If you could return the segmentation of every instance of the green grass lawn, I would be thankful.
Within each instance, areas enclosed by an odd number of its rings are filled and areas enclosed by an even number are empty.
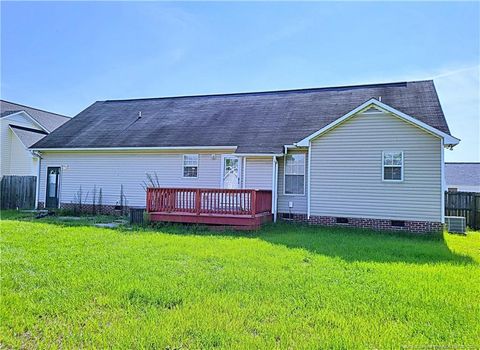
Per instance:
[[[1,221],[1,279],[0,348],[161,348],[165,349],[218,348],[283,348],[287,349],[318,348],[399,348],[403,346],[459,346],[476,348],[480,343],[480,232],[471,232],[468,236],[420,237],[376,233],[356,230],[316,228],[288,225],[269,226],[256,233],[212,233],[203,229],[171,227],[136,230],[113,230],[77,225],[59,224],[54,219],[28,220],[5,220]]]

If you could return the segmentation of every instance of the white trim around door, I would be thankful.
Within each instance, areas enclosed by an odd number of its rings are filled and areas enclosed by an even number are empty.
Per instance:
[[[225,181],[224,183],[225,177],[225,162],[227,159],[231,159],[236,160],[237,168],[237,183],[235,189],[239,189],[242,188],[241,179],[242,169],[242,165],[241,158],[237,156],[229,155],[224,155],[226,154],[222,155],[221,172],[221,188],[225,188]]]

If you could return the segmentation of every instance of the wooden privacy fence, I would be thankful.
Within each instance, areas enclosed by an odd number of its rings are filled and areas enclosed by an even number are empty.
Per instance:
[[[189,213],[198,215],[205,214],[236,215],[247,215],[254,216],[261,213],[267,213],[271,212],[271,207],[272,195],[271,191],[261,190],[239,189],[222,189],[168,188],[147,188],[147,212]]]
[[[0,209],[35,209],[36,187],[36,176],[3,176],[0,185]]]
[[[480,229],[480,193],[470,192],[445,192],[445,216],[461,216],[466,218],[466,225],[475,230]]]

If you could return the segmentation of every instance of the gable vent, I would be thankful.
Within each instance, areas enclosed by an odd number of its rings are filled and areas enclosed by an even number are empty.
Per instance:
[[[384,112],[374,107],[370,107],[370,108],[364,111],[363,114],[380,114]]]

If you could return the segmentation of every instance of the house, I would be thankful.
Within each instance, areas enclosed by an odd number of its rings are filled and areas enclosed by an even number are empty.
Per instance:
[[[3,100],[0,100],[1,146],[1,172],[0,177],[7,175],[30,176],[37,176],[38,172],[38,163],[37,158],[29,149],[29,147],[69,120],[70,118],[62,115],[34,108]]]
[[[480,162],[446,162],[445,165],[445,177],[446,187],[448,191],[471,192],[480,192]]]
[[[155,178],[161,189],[149,192],[147,207],[153,220],[241,224],[245,215],[259,220],[257,214],[267,213],[274,218],[327,225],[343,225],[422,232],[440,230],[444,221],[444,149],[454,147],[460,141],[451,135],[432,80],[408,82],[265,92],[99,101],[91,105],[67,123],[31,147],[42,156],[39,192],[40,205],[67,207],[82,198],[83,203],[92,202],[94,193],[102,188],[102,204],[112,207],[121,204],[146,207],[146,194],[142,185],[148,176]]]

